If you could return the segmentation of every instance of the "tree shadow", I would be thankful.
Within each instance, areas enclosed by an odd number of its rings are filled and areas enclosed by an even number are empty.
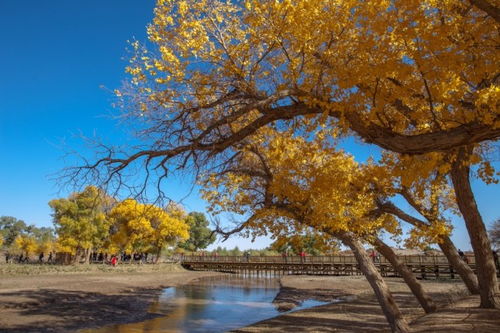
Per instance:
[[[285,332],[371,332],[390,331],[387,323],[378,302],[374,301],[363,300],[361,303],[357,301],[323,305],[308,309],[300,310],[300,314],[296,315],[293,312],[259,322],[247,328],[236,329],[230,332]],[[359,318],[371,318],[368,320],[364,320]]]
[[[162,315],[148,312],[148,308],[160,292],[156,289],[139,288],[124,294],[115,295],[90,292],[51,289],[27,290],[8,293],[0,293],[0,309],[4,314],[12,311],[17,315],[26,317],[26,321],[20,324],[6,328],[0,328],[0,332],[24,332],[64,332],[84,328],[95,328],[110,324],[135,322],[154,318]]]

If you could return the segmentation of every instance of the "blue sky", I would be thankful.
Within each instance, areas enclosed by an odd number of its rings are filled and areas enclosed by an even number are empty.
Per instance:
[[[111,105],[112,97],[111,90],[118,88],[126,76],[124,72],[127,41],[135,37],[140,41],[145,39],[145,26],[152,18],[154,0],[141,0],[74,1],[60,0],[23,2],[16,0],[1,0],[0,5],[0,63],[2,67],[0,78],[0,153],[2,157],[0,165],[0,215],[12,216],[40,226],[52,226],[48,201],[54,198],[68,195],[67,191],[59,189],[50,178],[55,173],[72,162],[63,160],[65,151],[70,148],[89,154],[81,140],[75,137],[80,132],[87,136],[98,135],[108,142],[124,142],[128,139],[124,132],[109,115],[113,112]],[[499,186],[486,186],[475,181],[474,188],[483,216],[488,223],[500,216],[498,208]],[[170,180],[164,187],[172,199],[180,199],[187,195],[191,187],[190,178]],[[361,159],[378,151],[376,147],[359,146],[351,139],[344,147]],[[258,248],[268,244],[268,240],[259,240],[253,244],[248,240],[232,239],[220,245],[230,247],[237,245],[241,248]],[[205,204],[195,191],[182,202],[188,210],[204,211]],[[457,221],[454,239],[458,246],[464,249],[470,248],[462,222]]]

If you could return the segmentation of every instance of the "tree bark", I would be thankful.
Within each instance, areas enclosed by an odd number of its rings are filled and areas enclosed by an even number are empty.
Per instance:
[[[352,250],[355,256],[361,270],[370,284],[375,293],[384,314],[391,328],[392,332],[405,333],[410,331],[407,323],[403,317],[388,287],[364,248],[359,240],[351,233],[345,232],[338,234],[338,238]]]
[[[436,311],[436,306],[432,299],[425,291],[422,286],[416,278],[412,271],[403,263],[399,259],[392,249],[380,239],[376,236],[372,242],[372,243],[380,254],[386,258],[394,268],[397,273],[402,277],[426,313],[431,313]]]
[[[458,150],[457,159],[452,163],[451,176],[459,209],[464,218],[465,222],[474,252],[481,299],[480,308],[500,308],[500,303],[496,294],[499,292],[495,265],[491,249],[491,246],[483,220],[478,209],[470,183],[470,168],[465,162],[472,150],[461,146]]]
[[[471,268],[460,256],[456,248],[451,240],[448,236],[443,236],[438,244],[443,253],[447,258],[450,264],[457,272],[463,281],[466,286],[468,290],[471,294],[479,294],[479,288],[477,276],[476,276]]]
[[[90,260],[91,252],[92,249],[91,248],[87,248],[86,250],[85,248],[85,262],[83,263],[87,264],[90,264]]]
[[[156,257],[154,261],[154,264],[157,264],[160,258],[161,252],[161,248],[162,247],[158,248],[158,250],[156,254]]]
[[[469,2],[478,8],[482,10],[492,17],[496,22],[498,24],[500,24],[500,10],[495,4],[485,0],[469,0]]]
[[[467,287],[471,294],[479,294],[478,279],[468,264],[464,262],[462,258],[460,257],[456,248],[451,240],[448,236],[442,236],[441,241],[438,245],[448,260],[450,264],[457,272]],[[390,202],[386,202],[378,205],[380,211],[391,214],[408,223],[417,228],[428,226],[426,222],[407,214]],[[409,202],[420,214],[425,215],[420,211],[419,207],[413,204],[411,199]]]

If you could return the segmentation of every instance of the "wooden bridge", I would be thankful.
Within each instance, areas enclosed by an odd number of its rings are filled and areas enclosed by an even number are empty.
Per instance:
[[[315,275],[362,275],[358,265],[353,255],[339,255],[335,256],[308,256],[304,257],[294,256],[283,257],[279,256],[185,256],[181,258],[181,263],[185,268],[193,270],[210,270],[224,272],[249,274],[264,275],[304,274]],[[426,256],[410,255],[412,256],[398,256],[417,276],[423,279],[453,278],[459,278],[458,274],[450,265],[445,256]],[[381,258],[374,258],[375,264],[383,276],[398,276],[391,264],[382,256]],[[470,266],[475,269],[474,256],[467,257]]]

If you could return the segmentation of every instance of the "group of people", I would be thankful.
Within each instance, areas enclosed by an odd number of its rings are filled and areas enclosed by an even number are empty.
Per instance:
[[[124,252],[118,255],[112,254],[114,255],[109,256],[108,253],[102,253],[92,252],[90,256],[91,262],[98,263],[107,263],[107,262],[111,263],[113,260],[113,258],[116,258],[116,261],[132,263],[132,262],[139,263],[144,263],[148,262],[148,258],[149,254],[147,253],[140,253],[128,254]]]
[[[130,254],[122,253],[120,256],[114,255],[109,256],[107,253],[102,253],[92,252],[90,255],[90,261],[94,263],[108,263],[116,266],[119,260],[122,262],[148,263],[148,253],[136,253],[132,255]],[[30,257],[24,254],[14,255],[8,251],[4,253],[5,257],[5,263],[29,263],[35,261],[30,261]],[[38,263],[45,263],[50,264],[55,263],[55,255],[53,252],[49,252],[47,258],[45,254],[46,253],[42,252],[38,256]]]
[[[21,255],[14,255],[7,251],[6,253],[5,251],[5,263],[29,263],[31,258],[27,255],[19,254]],[[38,263],[54,263],[54,256],[53,252],[50,252],[48,256],[47,260],[44,260],[45,256],[44,252],[41,252],[38,257]]]

